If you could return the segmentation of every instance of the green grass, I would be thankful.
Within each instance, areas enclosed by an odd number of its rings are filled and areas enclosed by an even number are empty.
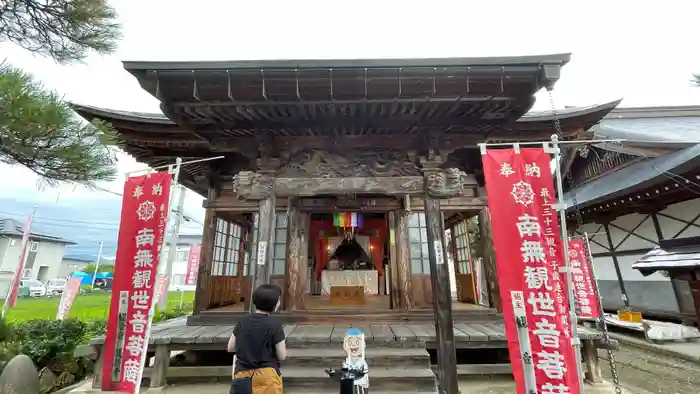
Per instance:
[[[6,317],[6,321],[17,323],[37,319],[55,319],[60,300],[60,296],[53,297],[29,298],[18,299],[15,307],[9,310]],[[69,313],[68,317],[85,321],[104,320],[108,318],[111,292],[95,292],[97,293],[81,294],[77,296]],[[167,310],[179,308],[182,292],[170,292],[168,298],[168,305]],[[184,292],[183,308],[192,308],[194,296],[194,292]]]

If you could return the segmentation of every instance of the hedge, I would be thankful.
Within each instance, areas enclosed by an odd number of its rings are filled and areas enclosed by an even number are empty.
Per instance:
[[[106,321],[83,321],[75,319],[57,320],[40,319],[19,323],[6,323],[0,319],[0,375],[4,369],[5,365],[16,355],[23,354],[31,358],[39,372],[46,368],[51,371],[56,378],[49,389],[42,390],[42,393],[54,391],[83,379],[93,373],[93,361],[85,357],[76,358],[73,354],[79,345],[87,343],[93,338],[104,335],[106,331]],[[177,317],[186,315],[187,308],[180,310],[171,310],[157,313],[154,317],[154,322],[166,320]]]

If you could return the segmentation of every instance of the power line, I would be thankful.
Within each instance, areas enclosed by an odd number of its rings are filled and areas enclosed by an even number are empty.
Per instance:
[[[74,226],[64,224],[69,223],[91,225],[106,226],[111,229],[118,229],[119,225],[114,222],[104,222],[84,220],[67,219],[43,217],[35,217],[35,221],[39,224],[46,226],[65,227],[72,227],[81,228],[85,226]],[[202,223],[194,219],[186,218],[185,226],[195,224],[203,227]],[[20,214],[0,211],[0,215],[12,216],[16,218],[20,218],[24,217]],[[52,223],[57,222],[59,223]]]

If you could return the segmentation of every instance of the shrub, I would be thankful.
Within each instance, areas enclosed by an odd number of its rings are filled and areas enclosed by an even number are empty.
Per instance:
[[[8,362],[16,355],[24,354],[31,358],[38,370],[46,367],[57,376],[68,373],[73,377],[70,382],[84,378],[92,373],[92,361],[86,358],[77,358],[73,355],[77,346],[86,343],[92,338],[105,335],[107,326],[106,320],[84,321],[74,319],[58,320],[38,319],[17,323],[10,322],[6,323],[0,319],[0,374]],[[155,314],[153,322],[157,322],[185,315],[187,308],[168,310]],[[57,380],[55,389],[59,389],[61,380]]]
[[[79,294],[86,294],[93,293],[94,291],[93,287],[90,285],[81,285],[79,289]]]

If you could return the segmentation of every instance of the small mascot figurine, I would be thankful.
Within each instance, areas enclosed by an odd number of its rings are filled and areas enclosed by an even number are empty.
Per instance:
[[[368,366],[365,359],[365,349],[366,347],[364,334],[358,329],[352,328],[346,331],[344,340],[343,347],[347,355],[345,362],[344,361],[341,368],[361,374],[354,382],[354,389],[353,394],[364,394],[368,393],[369,385],[369,375]]]
[[[343,362],[340,370],[328,369],[326,371],[328,375],[336,380],[340,381],[340,394],[365,394],[369,393],[369,373],[367,364],[365,358],[365,341],[364,334],[358,329],[353,328],[346,331],[343,344],[343,347],[347,355],[346,360]]]

